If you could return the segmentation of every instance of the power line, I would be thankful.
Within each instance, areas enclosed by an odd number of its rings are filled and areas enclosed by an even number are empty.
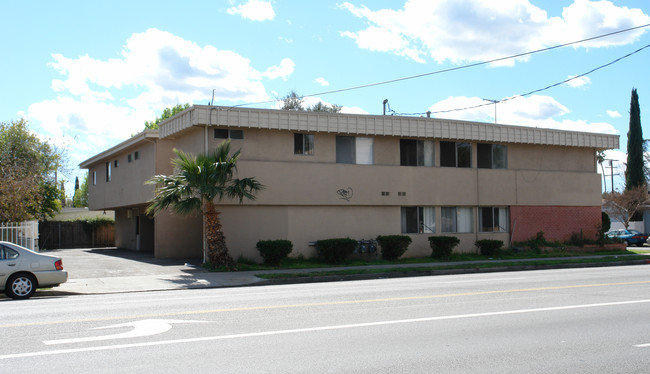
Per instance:
[[[543,88],[536,89],[523,94],[513,96],[499,100],[487,100],[491,102],[468,107],[430,112],[433,114],[461,111],[478,108],[485,106],[507,101],[520,97],[525,97],[563,84],[568,82],[588,75],[596,71],[612,65],[641,51],[650,47],[650,43],[634,51],[605,64],[581,74],[547,86]]]
[[[378,82],[361,85],[339,89],[315,93],[301,96],[301,97],[319,96],[348,91],[388,84],[408,80],[455,71],[475,67],[494,63],[517,58],[547,51],[590,41],[615,35],[643,28],[650,26],[649,24],[642,25],[592,37],[580,40],[531,51],[500,58],[444,69],[434,71],[421,74],[404,77]],[[265,101],[248,103],[234,105],[231,107],[237,107],[273,103],[282,100],[269,100]]]

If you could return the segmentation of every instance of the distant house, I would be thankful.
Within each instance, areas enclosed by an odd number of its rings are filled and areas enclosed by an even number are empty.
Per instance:
[[[315,255],[315,249],[308,243],[321,239],[344,237],[366,239],[389,234],[406,234],[414,239],[406,256],[425,256],[431,254],[427,238],[433,235],[453,235],[461,239],[458,252],[475,252],[475,240],[487,238],[509,242],[527,240],[541,230],[549,240],[567,240],[575,231],[594,236],[601,219],[601,184],[597,171],[596,150],[619,148],[619,136],[441,119],[238,108],[196,105],[161,123],[159,130],[148,130],[83,162],[80,167],[89,169],[89,207],[95,210],[114,210],[116,243],[118,247],[155,252],[156,257],[200,257],[202,252],[202,220],[200,216],[182,217],[165,212],[154,217],[145,215],[145,209],[154,192],[154,186],[144,184],[153,174],[172,174],[173,147],[196,154],[212,149],[227,138],[231,140],[233,149],[242,149],[237,174],[242,177],[254,176],[266,186],[255,201],[239,204],[233,201],[220,204],[225,236],[233,256],[259,257],[254,246],[259,239],[290,239],[294,244],[294,254]]]

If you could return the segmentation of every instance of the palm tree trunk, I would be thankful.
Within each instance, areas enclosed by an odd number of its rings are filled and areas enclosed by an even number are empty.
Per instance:
[[[221,227],[219,216],[220,212],[217,211],[213,201],[206,201],[204,212],[204,220],[207,244],[208,248],[208,260],[214,265],[224,265],[227,271],[232,271],[236,270],[236,266],[235,262],[229,253]]]

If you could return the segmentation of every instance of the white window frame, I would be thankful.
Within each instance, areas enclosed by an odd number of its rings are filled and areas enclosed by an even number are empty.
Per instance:
[[[337,157],[336,162],[338,163],[364,165],[372,165],[374,162],[374,139],[370,137],[339,136],[336,136]],[[353,149],[348,149],[342,150],[338,148],[343,144],[338,142],[344,139],[349,139],[352,138],[355,140],[352,144]],[[351,153],[352,157],[352,162],[347,162],[339,155],[344,155],[343,151],[348,151],[346,153]]]
[[[509,211],[508,207],[498,206],[492,207],[479,207],[479,228],[480,232],[509,232]],[[488,213],[487,211],[488,209],[491,217],[492,225],[489,229],[485,229],[483,221],[484,213]]]
[[[299,155],[314,155],[314,134],[294,133],[294,154]]]
[[[473,225],[474,221],[473,207],[441,207],[441,232],[446,233],[473,233],[474,231]]]
[[[435,146],[433,141],[429,140],[403,139],[400,139],[400,166],[418,166],[433,167],[435,160]],[[409,160],[405,160],[404,157],[405,152],[404,148],[407,140],[411,144],[415,141],[415,148],[416,153],[415,162]]]
[[[401,207],[400,211],[401,217],[401,232],[404,234],[409,234],[424,233],[431,234],[436,232],[435,211],[435,207],[411,206],[407,207]],[[417,225],[416,231],[409,231],[407,220],[407,213],[413,214],[413,209],[415,210]]]

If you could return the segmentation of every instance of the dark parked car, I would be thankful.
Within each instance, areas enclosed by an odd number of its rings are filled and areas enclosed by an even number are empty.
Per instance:
[[[617,238],[625,241],[626,245],[629,246],[634,244],[638,246],[643,246],[648,239],[648,234],[644,234],[636,230],[618,229],[620,230],[613,230],[606,233],[606,236],[610,238]]]

